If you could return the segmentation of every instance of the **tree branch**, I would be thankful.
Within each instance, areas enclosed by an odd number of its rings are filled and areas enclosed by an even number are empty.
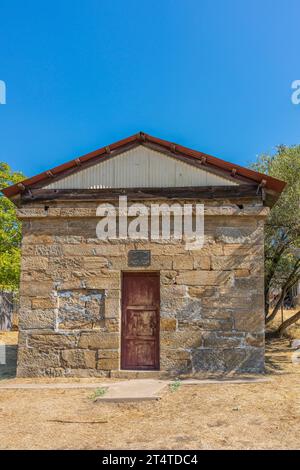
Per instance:
[[[284,321],[276,331],[275,334],[276,335],[281,337],[286,329],[300,319],[300,310],[291,317]]]
[[[300,263],[300,262],[299,258],[296,262],[292,271],[288,277],[282,288],[280,296],[271,314],[270,315],[266,317],[266,324],[267,324],[272,321],[275,317],[277,313],[285,298],[286,294],[290,288],[291,288],[298,282],[300,278],[300,273],[296,271],[298,270]]]

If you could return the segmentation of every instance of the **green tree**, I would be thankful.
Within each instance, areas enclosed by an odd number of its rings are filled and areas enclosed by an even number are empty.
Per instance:
[[[21,226],[16,216],[16,212],[14,204],[0,192],[0,289],[17,290],[18,288],[20,273],[20,255],[21,233]],[[21,172],[14,172],[7,163],[0,162],[0,191],[9,185],[17,183],[25,178]]]
[[[273,155],[261,155],[252,167],[256,170],[282,180],[286,181],[287,185],[281,196],[272,209],[266,223],[265,232],[265,315],[267,324],[273,320],[279,311],[282,305],[288,291],[299,282],[300,276],[300,166],[300,145],[288,147],[282,145],[277,147],[277,152]],[[279,335],[283,333],[287,327],[299,318],[299,311],[289,321],[288,323],[284,322],[278,330]],[[276,290],[278,293],[274,303],[270,306],[270,296],[271,292]]]

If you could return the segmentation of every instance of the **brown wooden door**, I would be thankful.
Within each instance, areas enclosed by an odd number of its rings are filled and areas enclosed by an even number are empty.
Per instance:
[[[122,292],[122,330],[121,363],[122,369],[141,370],[155,370],[159,369],[159,320],[160,316],[159,312],[160,300],[160,281],[158,273],[123,273]]]

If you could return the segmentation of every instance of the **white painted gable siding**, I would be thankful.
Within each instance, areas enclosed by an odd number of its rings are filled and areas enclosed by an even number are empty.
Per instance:
[[[193,166],[176,159],[150,149],[143,146],[139,146],[110,159],[99,163],[89,168],[80,171],[64,178],[47,186],[50,189],[90,189],[113,188],[132,188],[155,187],[177,187],[200,186],[214,186],[236,185],[236,183]]]

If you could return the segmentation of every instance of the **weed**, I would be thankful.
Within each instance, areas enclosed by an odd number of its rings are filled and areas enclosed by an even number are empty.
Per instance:
[[[176,379],[169,385],[171,392],[175,392],[176,391],[180,388],[181,384],[181,381],[178,379]]]
[[[107,392],[107,388],[103,387],[99,387],[98,389],[97,387],[93,394],[88,397],[89,399],[94,400],[99,397],[103,397],[106,393]]]

